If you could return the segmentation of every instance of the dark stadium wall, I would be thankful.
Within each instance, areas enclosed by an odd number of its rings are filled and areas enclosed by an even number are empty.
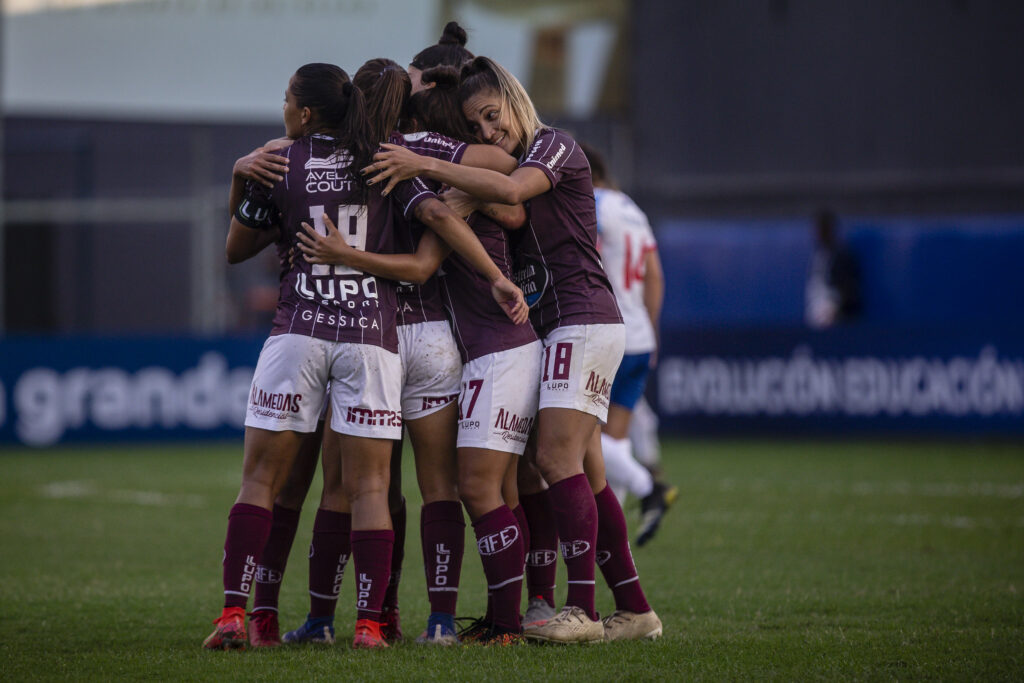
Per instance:
[[[193,256],[189,231],[198,211],[207,210],[227,229],[227,189],[234,160],[264,141],[282,134],[280,125],[235,125],[137,121],[8,117],[4,119],[4,166],[18,171],[5,174],[5,330],[10,333],[163,333],[194,329],[195,312],[192,305],[198,284],[189,269]],[[211,258],[222,258],[223,238],[210,245]],[[29,288],[23,284],[30,280],[38,284]]]
[[[808,0],[687,1],[637,0],[633,5],[632,117],[635,143],[634,190],[644,205],[659,214],[792,213],[827,200],[842,209],[863,211],[1020,210],[1024,205],[1024,137],[1018,134],[1024,111],[1024,4],[994,0],[815,2]]]

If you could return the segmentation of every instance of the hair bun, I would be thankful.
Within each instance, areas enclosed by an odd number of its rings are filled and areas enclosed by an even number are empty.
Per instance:
[[[421,78],[423,83],[432,83],[437,87],[443,90],[449,90],[457,88],[460,78],[460,70],[455,67],[447,65],[439,65],[423,71]]]
[[[441,45],[458,45],[462,47],[466,45],[468,37],[466,31],[455,21],[447,22],[441,37],[437,43]]]

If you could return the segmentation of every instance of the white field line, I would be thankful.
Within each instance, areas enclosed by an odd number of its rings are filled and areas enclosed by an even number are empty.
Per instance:
[[[50,482],[39,488],[43,497],[54,499],[86,499],[117,503],[147,506],[201,508],[206,506],[206,501],[203,496],[192,494],[170,494],[161,492],[133,490],[101,490],[94,482],[79,480]]]

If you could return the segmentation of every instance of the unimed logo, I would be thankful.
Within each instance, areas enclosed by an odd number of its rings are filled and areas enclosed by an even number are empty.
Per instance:
[[[498,532],[486,536],[479,539],[477,543],[480,554],[487,556],[496,554],[510,547],[519,537],[519,531],[518,527],[514,525],[510,525]]]

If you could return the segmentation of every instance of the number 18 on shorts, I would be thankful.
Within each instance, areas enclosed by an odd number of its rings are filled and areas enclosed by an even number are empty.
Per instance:
[[[539,409],[552,408],[569,408],[597,416],[601,422],[606,421],[612,382],[622,358],[625,346],[625,329],[623,324],[592,324],[560,327],[551,332],[543,341],[542,374],[540,384]]]

